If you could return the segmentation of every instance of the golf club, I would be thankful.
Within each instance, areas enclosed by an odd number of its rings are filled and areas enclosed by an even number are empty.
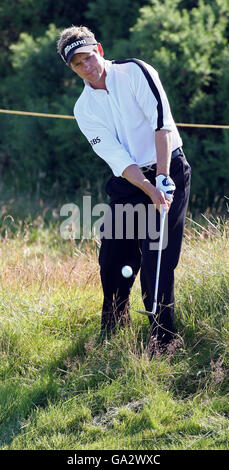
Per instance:
[[[156,314],[157,304],[157,300],[159,281],[160,272],[161,258],[162,248],[164,232],[164,227],[166,212],[166,210],[163,206],[162,209],[160,216],[160,235],[158,253],[156,276],[153,305],[152,311],[137,310],[137,312],[148,316],[153,316]]]

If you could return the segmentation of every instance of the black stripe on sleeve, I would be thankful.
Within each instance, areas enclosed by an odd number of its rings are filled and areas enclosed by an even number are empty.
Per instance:
[[[111,63],[118,64],[124,64],[129,62],[133,62],[137,64],[141,69],[144,74],[151,89],[157,101],[157,108],[158,114],[157,123],[157,127],[156,131],[160,130],[163,126],[163,109],[160,94],[150,74],[144,64],[137,59],[132,58],[134,59],[119,60],[115,60]]]

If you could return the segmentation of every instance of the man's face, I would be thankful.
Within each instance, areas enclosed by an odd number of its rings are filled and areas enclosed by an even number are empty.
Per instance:
[[[71,68],[79,77],[93,85],[102,77],[104,70],[104,61],[102,57],[100,51],[99,53],[96,49],[89,53],[78,53],[73,56],[70,63]]]

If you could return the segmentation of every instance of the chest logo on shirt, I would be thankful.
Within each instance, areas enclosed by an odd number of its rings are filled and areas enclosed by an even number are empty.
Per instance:
[[[93,146],[98,143],[101,142],[101,139],[98,137],[95,138],[90,141],[91,146],[92,145]]]

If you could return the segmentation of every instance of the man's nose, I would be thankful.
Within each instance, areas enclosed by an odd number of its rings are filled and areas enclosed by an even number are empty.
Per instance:
[[[88,61],[84,61],[83,64],[85,70],[90,70],[90,66],[91,67]]]

